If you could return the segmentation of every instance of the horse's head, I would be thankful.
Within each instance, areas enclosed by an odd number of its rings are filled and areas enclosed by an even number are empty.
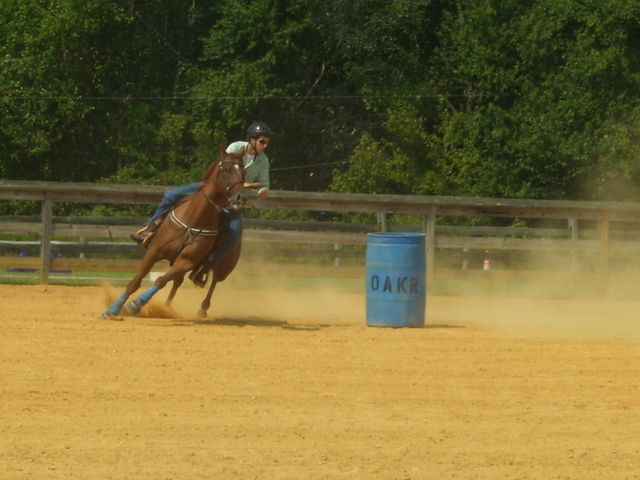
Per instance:
[[[217,198],[222,198],[225,203],[221,207],[238,209],[244,206],[245,200],[244,189],[244,181],[245,173],[242,164],[242,155],[238,154],[230,154],[221,150],[219,159],[211,165],[205,174],[204,179],[204,184],[213,184],[214,190]]]

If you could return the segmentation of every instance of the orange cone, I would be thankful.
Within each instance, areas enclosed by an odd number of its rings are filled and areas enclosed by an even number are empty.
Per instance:
[[[485,258],[483,264],[483,270],[490,270],[491,268],[490,260],[488,258],[489,250],[486,250],[485,253]]]

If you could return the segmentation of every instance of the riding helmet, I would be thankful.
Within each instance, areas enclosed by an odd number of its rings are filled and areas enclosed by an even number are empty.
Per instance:
[[[255,122],[248,127],[246,133],[248,138],[258,137],[262,135],[270,136],[274,134],[271,129],[266,123],[262,122]]]

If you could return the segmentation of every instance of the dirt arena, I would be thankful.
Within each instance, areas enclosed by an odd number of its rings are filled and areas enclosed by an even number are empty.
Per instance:
[[[105,288],[0,285],[0,479],[460,479],[640,479],[640,302],[591,300],[569,301],[487,297],[428,297],[427,329],[370,328],[365,325],[363,295],[309,290],[246,289],[238,282],[220,285],[209,320],[194,318],[203,290],[185,286],[176,301],[176,318],[167,318],[162,308],[154,304],[144,317],[105,321],[96,320],[105,307]]]

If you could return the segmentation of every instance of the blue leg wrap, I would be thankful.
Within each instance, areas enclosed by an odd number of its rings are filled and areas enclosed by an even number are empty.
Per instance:
[[[123,293],[110,305],[106,312],[110,315],[117,315],[128,298],[128,296],[124,293]]]
[[[150,288],[141,294],[136,298],[127,304],[125,308],[127,314],[134,315],[138,314],[144,305],[149,302],[152,297],[159,289],[156,285],[152,285]]]
[[[148,289],[137,297],[136,302],[137,303],[141,306],[142,306],[148,303],[151,298],[156,294],[159,289],[159,287],[158,286],[154,284]]]

